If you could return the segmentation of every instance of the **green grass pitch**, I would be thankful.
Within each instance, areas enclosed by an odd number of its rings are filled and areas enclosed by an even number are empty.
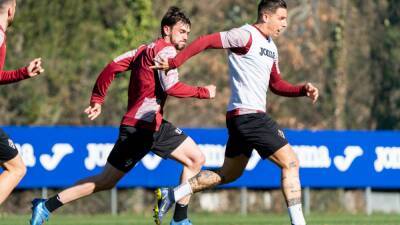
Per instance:
[[[280,215],[262,214],[243,216],[231,214],[213,214],[190,214],[190,216],[194,225],[290,225],[287,215]],[[118,216],[104,215],[88,215],[84,216],[62,215],[55,215],[50,218],[50,221],[45,225],[154,225],[151,216],[145,216],[123,215]],[[308,225],[400,225],[400,215],[371,215],[373,216],[343,214],[321,215],[314,214],[307,217]],[[0,215],[0,225],[28,225],[29,216],[4,215]],[[163,224],[169,225],[169,217],[167,217]]]

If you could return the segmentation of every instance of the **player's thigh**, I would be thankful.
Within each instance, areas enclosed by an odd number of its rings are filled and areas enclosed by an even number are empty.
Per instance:
[[[286,144],[286,145],[282,147],[269,157],[270,160],[280,167],[285,169],[289,169],[298,168],[299,166],[299,164],[297,156],[290,145],[288,144]]]
[[[25,165],[14,144],[12,141],[5,132],[1,129],[0,130],[0,164],[4,169],[8,170],[19,171],[23,174],[26,169],[25,170]]]
[[[135,127],[122,125],[120,128],[118,140],[116,142],[106,162],[113,166],[112,167],[117,169],[125,173],[129,172],[149,151],[153,142],[153,132],[136,128]]]
[[[223,183],[227,183],[231,182],[235,180],[242,175],[243,172],[250,158],[245,155],[242,154],[234,157],[225,157],[224,160],[223,166],[219,169],[218,169],[217,173],[221,176],[222,180]]]
[[[204,162],[204,157],[202,153],[198,147],[193,140],[184,133],[184,132],[167,121],[164,120],[161,125],[159,131],[156,132],[154,136],[154,143],[152,149],[154,153],[163,158],[172,158],[182,163],[186,166],[191,166],[193,163],[197,165]]]
[[[257,124],[253,122],[253,118],[258,115],[252,114],[245,114],[247,115],[242,115],[226,119],[226,123],[229,135],[226,147],[225,156],[227,158],[235,158],[239,156],[243,155],[249,158],[251,157],[252,151],[253,149],[251,145],[251,135],[252,131]]]
[[[14,158],[3,163],[2,162],[2,167],[6,170],[13,172],[17,174],[21,177],[25,175],[27,170],[22,158],[18,153]]]
[[[125,172],[120,170],[117,168],[116,168],[109,163],[107,163],[103,169],[103,171],[98,176],[98,180],[103,183],[106,184],[113,186],[126,174]]]
[[[76,185],[90,183],[94,183],[97,191],[109,189],[113,187],[117,184],[119,180],[123,178],[123,177],[126,173],[116,168],[112,165],[108,162],[104,167],[101,173],[94,176],[88,177],[78,181]]]
[[[264,115],[256,120],[258,125],[254,127],[254,128],[248,135],[248,140],[253,148],[256,149],[260,156],[264,159],[268,158],[286,146],[288,143],[283,132],[274,120],[267,115]]]
[[[189,167],[194,166],[198,167],[199,166],[203,165],[205,161],[205,157],[198,146],[197,145],[192,138],[188,137],[175,149],[175,150],[171,152],[170,157],[171,158]]]

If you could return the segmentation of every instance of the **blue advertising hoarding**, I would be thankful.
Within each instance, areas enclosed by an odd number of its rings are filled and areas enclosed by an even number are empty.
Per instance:
[[[301,181],[303,187],[323,188],[366,188],[364,187],[395,189],[400,189],[400,132],[379,131],[305,131],[285,130],[285,134],[299,158],[301,170]],[[75,127],[59,126],[57,127],[2,127],[10,136],[19,150],[28,169],[28,173],[19,185],[19,188],[62,187],[70,186],[80,179],[100,173],[104,165],[118,135],[118,127]],[[170,186],[177,184],[182,166],[172,160],[163,160],[157,156],[150,153],[132,169],[118,185],[120,187],[147,187]],[[280,171],[274,164],[267,160],[261,160],[258,154],[254,151],[242,177],[227,186],[228,187],[276,188],[280,186]],[[222,165],[227,137],[226,129],[220,128],[198,129],[182,129],[198,143],[206,158],[205,168],[217,168]]]

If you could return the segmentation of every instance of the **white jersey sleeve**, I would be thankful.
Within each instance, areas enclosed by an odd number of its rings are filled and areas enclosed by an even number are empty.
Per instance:
[[[251,38],[251,33],[248,31],[244,29],[238,28],[234,28],[228,31],[220,32],[223,48],[237,48],[246,47],[248,44]]]

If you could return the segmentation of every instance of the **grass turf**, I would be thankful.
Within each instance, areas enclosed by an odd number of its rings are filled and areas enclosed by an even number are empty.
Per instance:
[[[290,225],[287,215],[269,215],[271,214],[261,215],[262,214],[244,216],[229,214],[191,214],[190,216],[194,225]],[[84,216],[62,215],[55,215],[50,218],[50,221],[45,225],[150,225],[154,224],[150,216],[130,215],[111,216],[109,215],[88,215]],[[370,216],[360,215],[334,214],[332,215],[311,215],[307,217],[308,225],[400,225],[400,215],[374,215]],[[0,225],[27,225],[30,217],[26,215],[22,216],[10,215],[0,215]],[[169,225],[169,217],[166,217],[163,224]]]

